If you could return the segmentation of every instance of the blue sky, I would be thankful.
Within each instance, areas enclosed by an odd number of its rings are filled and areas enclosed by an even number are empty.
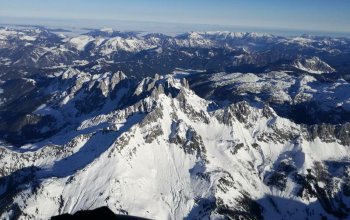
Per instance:
[[[0,17],[20,17],[43,18],[82,19],[105,19],[114,20],[149,21],[195,24],[209,24],[230,25],[265,28],[275,28],[337,32],[350,32],[350,0],[214,0],[100,0],[0,0]]]

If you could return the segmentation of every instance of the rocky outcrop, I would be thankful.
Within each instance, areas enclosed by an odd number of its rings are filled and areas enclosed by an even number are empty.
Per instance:
[[[337,125],[325,124],[313,125],[308,127],[308,138],[312,140],[318,138],[325,142],[329,142],[330,143],[339,141],[342,145],[349,146],[350,144],[350,123],[343,123],[345,124]]]

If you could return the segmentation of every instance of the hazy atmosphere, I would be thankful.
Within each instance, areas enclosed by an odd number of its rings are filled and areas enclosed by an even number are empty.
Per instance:
[[[43,24],[48,24],[48,23],[69,25],[69,22],[62,21],[62,19],[79,20],[83,19],[94,20],[85,24],[107,25],[117,21],[154,22],[186,24],[219,25],[231,26],[261,30],[263,29],[276,30],[295,30],[307,32],[336,32],[338,33],[349,32],[350,28],[350,1],[344,0],[337,0],[333,1],[323,0],[311,0],[307,1],[301,0],[268,0],[264,1],[256,0],[241,1],[235,0],[222,0],[218,1],[208,0],[192,0],[188,1],[184,0],[130,0],[126,1],[122,0],[62,0],[58,1],[54,0],[1,0],[0,16],[4,22],[9,20],[5,17],[16,18],[18,23],[27,23],[31,21],[24,18],[36,19],[40,19]],[[216,29],[212,26],[205,29]]]

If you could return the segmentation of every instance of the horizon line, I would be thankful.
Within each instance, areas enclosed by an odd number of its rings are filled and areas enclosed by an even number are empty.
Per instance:
[[[350,31],[321,30],[317,29],[289,28],[284,27],[266,26],[239,25],[235,24],[217,24],[195,23],[172,22],[168,21],[154,21],[146,20],[148,21],[132,20],[120,19],[98,18],[94,19],[90,18],[69,18],[47,17],[39,17],[17,16],[4,16],[0,15],[0,18],[13,19],[24,19],[39,20],[43,21],[47,20],[56,21],[89,21],[126,22],[132,23],[161,24],[166,24],[188,26],[201,26],[205,27],[230,28],[237,28],[258,29],[255,31],[226,31],[233,32],[246,32],[250,33],[254,32],[261,33],[269,33],[263,31],[272,31],[281,32],[285,31],[290,32],[300,32],[300,35],[311,35],[304,32],[307,32],[322,34],[343,34],[348,35],[347,38],[350,38]],[[0,20],[0,25],[27,26],[39,26],[44,27],[49,25],[56,26],[59,24],[45,24],[47,25],[33,23],[27,20],[28,23],[16,22],[6,22],[2,23]],[[99,27],[97,28],[90,28],[82,24],[81,26],[75,28],[84,29],[88,29],[111,28],[114,30],[117,30],[112,27],[107,25],[100,24],[94,25]],[[147,32],[146,30],[129,30],[134,31]],[[68,23],[62,25],[68,27],[71,25]],[[197,31],[189,30],[184,32],[199,32]],[[313,35],[316,36],[321,36],[319,35]]]

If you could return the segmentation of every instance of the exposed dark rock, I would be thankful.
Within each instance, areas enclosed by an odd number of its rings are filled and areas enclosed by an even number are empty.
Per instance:
[[[64,214],[52,217],[51,220],[87,220],[85,219],[98,220],[102,219],[105,220],[146,220],[146,219],[138,217],[123,215],[117,215],[112,212],[108,207],[102,207],[92,210],[78,211],[77,213],[73,214]]]
[[[220,215],[226,216],[230,219],[238,220],[240,219],[255,220],[260,220],[264,219],[262,213],[262,207],[255,201],[251,199],[247,196],[243,195],[239,202],[239,207],[232,208],[228,206],[221,203],[219,199],[217,202],[217,210],[216,208],[217,213],[222,214]]]

